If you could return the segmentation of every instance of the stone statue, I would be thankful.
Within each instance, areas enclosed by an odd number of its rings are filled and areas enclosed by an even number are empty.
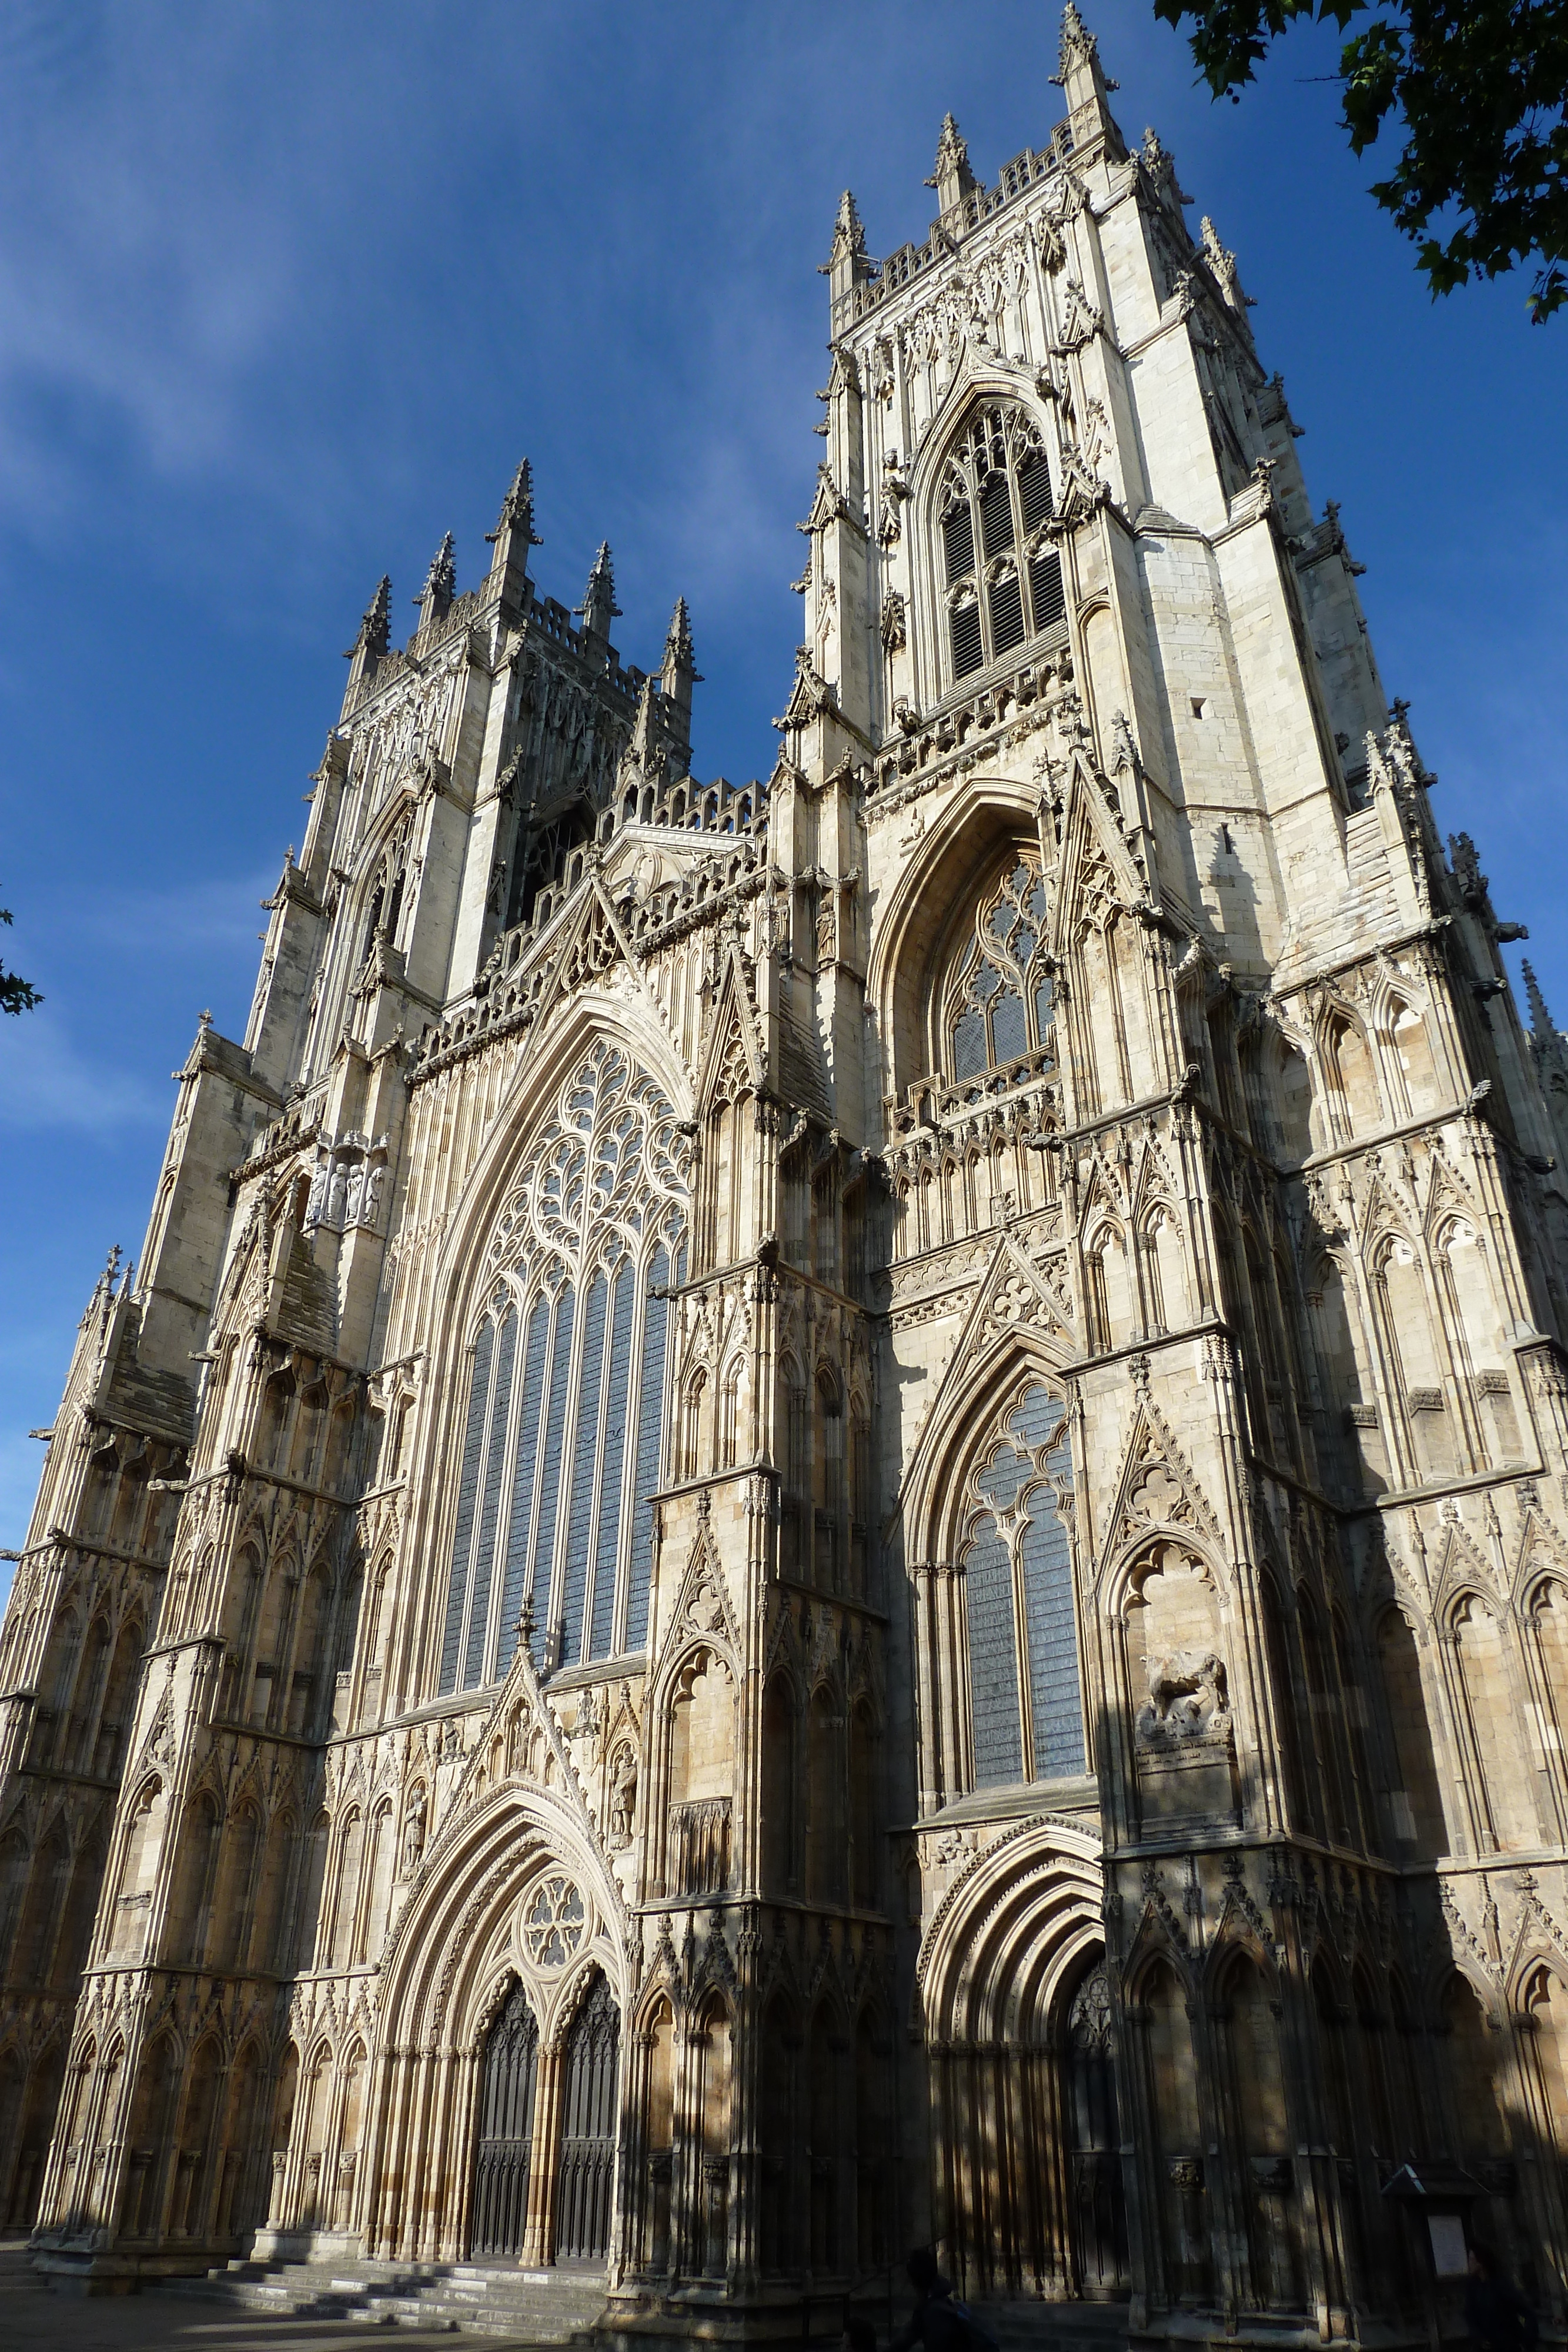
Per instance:
[[[629,1746],[622,1746],[617,1752],[612,1775],[610,1817],[610,1840],[612,1849],[623,1849],[631,1843],[634,1822],[637,1788],[637,1772],[634,1753]]]
[[[427,1811],[423,1789],[421,1785],[415,1789],[405,1813],[402,1838],[401,1875],[405,1878],[412,1876],[419,1866],[426,1836]]]

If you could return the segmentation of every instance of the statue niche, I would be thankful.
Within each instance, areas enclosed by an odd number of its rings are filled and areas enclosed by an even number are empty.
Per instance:
[[[1218,1597],[1207,1564],[1185,1546],[1166,1540],[1156,1545],[1133,1568],[1124,1615],[1127,1664],[1140,1806],[1145,1823],[1196,1817],[1226,1825],[1235,1821],[1239,1803],[1227,1666],[1221,1635]]]

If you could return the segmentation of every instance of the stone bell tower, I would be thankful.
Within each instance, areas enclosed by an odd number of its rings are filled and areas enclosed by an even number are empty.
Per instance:
[[[533,481],[518,468],[471,589],[442,539],[399,647],[384,579],[360,625],[299,860],[284,863],[244,1042],[198,1027],[139,1269],[109,1268],[86,1311],[0,1647],[0,2208],[51,2268],[99,2285],[256,2257],[307,2305],[342,2274],[444,2317],[449,2271],[521,2331],[763,2340],[836,2336],[846,2305],[883,2313],[901,2251],[925,2241],[974,2298],[1105,2305],[1141,2337],[1410,2335],[1457,2323],[1431,2219],[1490,2236],[1560,2318],[1568,2254],[1568,1053],[1534,984],[1523,1031],[1475,843],[1437,835],[1428,772],[1375,665],[1339,510],[1308,497],[1283,385],[1260,359],[1238,266],[1153,131],[1127,145],[1090,29],[1065,9],[1057,123],[985,181],[949,114],[929,180],[936,217],[879,261],[846,192],[826,263],[829,343],[796,658],[766,780],[693,775],[694,637],[682,599],[653,667],[622,662],[608,544],[572,609],[536,586]]]

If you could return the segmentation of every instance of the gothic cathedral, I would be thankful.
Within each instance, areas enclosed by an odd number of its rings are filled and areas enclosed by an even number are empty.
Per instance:
[[[985,185],[946,120],[929,231],[876,263],[846,194],[829,258],[831,342],[796,664],[766,782],[693,777],[694,640],[681,603],[653,671],[621,660],[608,548],[573,613],[536,587],[529,469],[507,492],[480,584],[459,594],[447,538],[400,648],[384,580],[361,626],[298,862],[283,866],[243,1042],[202,1023],[186,1063],[140,1266],[104,1274],[83,1318],[0,1648],[0,2215],[52,2270],[103,2285],[251,2258],[586,2276],[617,2336],[791,2337],[925,2241],[972,2296],[1115,2304],[1149,2337],[1282,2318],[1322,2339],[1418,2315],[1431,2281],[1419,2200],[1444,2191],[1559,2310],[1568,2241],[1568,1054],[1536,992],[1521,1026],[1474,845],[1437,835],[1421,756],[1378,677],[1336,508],[1313,519],[1282,383],[1260,363],[1237,268],[1153,131],[1125,145],[1092,37],[1069,0],[1061,48],[1064,119]]]

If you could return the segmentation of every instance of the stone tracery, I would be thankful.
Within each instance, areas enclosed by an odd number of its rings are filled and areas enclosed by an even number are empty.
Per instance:
[[[532,1607],[537,1654],[557,1665],[639,1643],[645,1600],[651,1497],[661,1443],[667,1346],[665,1291],[684,1263],[687,1150],[670,1105],[620,1046],[595,1045],[562,1082],[552,1117],[496,1218],[484,1257],[496,1277],[475,1338],[442,1666],[444,1689],[481,1683],[507,1671],[523,1607]]]

